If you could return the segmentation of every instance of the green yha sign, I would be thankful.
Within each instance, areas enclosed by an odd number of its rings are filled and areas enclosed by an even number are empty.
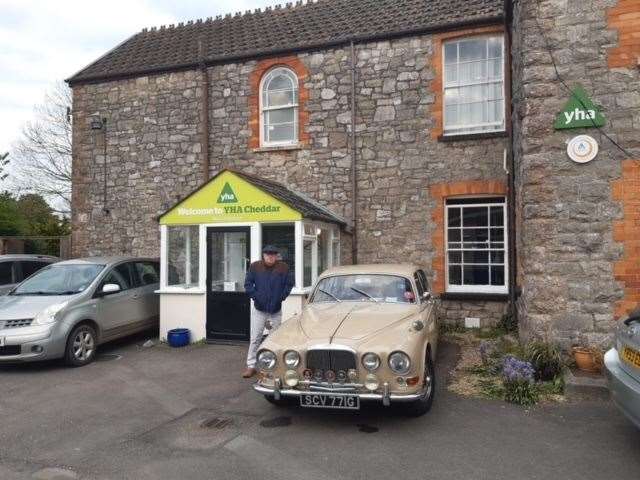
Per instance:
[[[571,97],[561,112],[557,116],[554,125],[555,130],[566,129],[585,128],[602,127],[605,123],[605,119],[599,109],[592,101],[584,89],[581,85],[577,85],[574,89]]]

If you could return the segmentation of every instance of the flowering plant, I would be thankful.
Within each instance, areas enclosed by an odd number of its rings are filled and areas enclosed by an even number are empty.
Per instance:
[[[511,355],[506,355],[503,360],[503,377],[505,382],[524,382],[533,383],[534,380],[535,370],[532,365],[528,362],[520,360]]]
[[[527,406],[535,404],[538,399],[538,388],[534,381],[535,370],[532,365],[528,362],[520,360],[510,355],[506,355],[503,360],[503,366],[502,373],[505,392],[505,400],[514,403]]]

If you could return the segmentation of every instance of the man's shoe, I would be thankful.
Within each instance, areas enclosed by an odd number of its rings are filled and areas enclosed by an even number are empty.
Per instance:
[[[255,368],[248,367],[244,372],[242,376],[244,378],[250,378],[254,376],[257,373]]]

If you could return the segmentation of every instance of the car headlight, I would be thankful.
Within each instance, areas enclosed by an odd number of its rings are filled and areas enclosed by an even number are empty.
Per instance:
[[[275,353],[269,350],[263,350],[258,354],[257,359],[257,365],[259,370],[271,370],[276,366],[277,361]]]
[[[391,370],[395,373],[400,375],[404,375],[408,373],[410,369],[411,365],[411,361],[409,356],[405,353],[400,351],[391,353],[388,359],[388,363]]]
[[[380,365],[380,357],[374,353],[370,352],[366,353],[362,356],[362,364],[365,369],[369,371],[373,371],[377,370]]]
[[[46,308],[35,316],[32,323],[34,325],[46,325],[54,323],[56,320],[56,316],[61,310],[67,306],[68,302],[63,302],[57,304],[51,305]]]
[[[291,369],[295,368],[299,365],[300,361],[300,356],[298,352],[296,351],[290,350],[284,353],[284,362],[287,367]]]

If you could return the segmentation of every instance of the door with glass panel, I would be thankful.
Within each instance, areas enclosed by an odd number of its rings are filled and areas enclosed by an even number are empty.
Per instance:
[[[250,227],[211,227],[207,232],[207,340],[225,340],[248,341],[250,332],[250,300],[244,289],[244,279],[250,264]]]

